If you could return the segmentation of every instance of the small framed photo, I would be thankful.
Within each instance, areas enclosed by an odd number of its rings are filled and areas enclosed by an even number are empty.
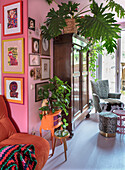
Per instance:
[[[41,58],[40,62],[41,68],[41,80],[51,79],[50,78],[50,73],[51,75],[50,69],[51,71],[50,64],[50,58]]]
[[[23,104],[23,78],[18,78],[12,77],[14,78],[10,77],[4,77],[4,93],[6,97],[9,102]]]
[[[40,79],[41,77],[41,69],[39,68],[34,68],[34,80]]]
[[[35,84],[35,102],[37,102],[41,100],[42,100],[43,88],[44,85],[49,84],[46,82],[44,83],[39,83]]]
[[[29,17],[28,18],[28,29],[35,31],[35,20]]]
[[[42,35],[41,33],[40,40],[40,54],[44,56],[50,56],[50,40],[45,39]]]
[[[29,54],[29,66],[40,66],[40,55],[38,54]]]
[[[32,39],[32,52],[35,53],[39,53],[39,39],[33,38]]]
[[[3,40],[2,43],[2,67],[3,73],[11,73],[20,74],[24,74],[24,39],[22,38],[16,38],[18,39],[13,39]]]
[[[18,2],[14,2],[3,6],[3,35],[5,36],[18,34],[22,34],[22,1],[16,1]]]

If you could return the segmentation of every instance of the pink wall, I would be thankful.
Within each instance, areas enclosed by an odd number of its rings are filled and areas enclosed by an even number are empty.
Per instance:
[[[24,79],[24,103],[23,105],[19,104],[10,103],[10,107],[12,115],[12,116],[19,127],[20,131],[24,132],[28,132],[28,89],[28,70],[27,66],[28,60],[28,52],[27,54],[28,48],[28,30],[27,9],[27,0],[22,0],[23,4],[23,34],[16,35],[12,36],[3,36],[3,29],[2,32],[2,40],[12,39],[17,38],[24,38],[24,44],[25,56],[24,54],[25,60],[25,73],[23,74],[2,74],[2,92],[4,95],[4,88],[3,77],[7,76],[8,77],[23,77]],[[15,2],[18,0],[3,0],[5,1],[0,1],[0,16],[0,21],[2,24],[3,27],[3,19],[2,6],[6,4],[13,3],[11,2]]]
[[[40,111],[38,110],[41,105],[41,101],[37,102],[35,102],[35,85],[36,83],[45,82],[45,81],[38,80],[34,80],[34,79],[30,77],[30,71],[31,69],[37,67],[41,67],[39,66],[35,66],[33,67],[29,66],[28,69],[28,74],[29,88],[28,86],[29,94],[29,133],[31,133],[33,129],[34,130],[36,131],[36,134],[39,134],[40,121],[39,114]],[[35,24],[36,29],[39,29],[39,26],[46,20],[46,16],[50,8],[50,7],[45,0],[29,0],[28,3],[28,17],[35,19]],[[28,30],[28,52],[31,53],[32,53],[32,37],[39,39],[40,39],[40,36],[36,31]],[[51,49],[50,50],[50,57],[47,57],[51,59],[51,78],[53,74],[53,42],[51,39],[51,46],[50,44]],[[48,56],[39,56],[42,58],[46,57]],[[54,3],[51,7],[53,6],[54,8]]]

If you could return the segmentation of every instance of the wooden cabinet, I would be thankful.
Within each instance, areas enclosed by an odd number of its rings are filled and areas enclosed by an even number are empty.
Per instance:
[[[69,85],[70,85],[72,89],[71,96],[71,101],[70,105],[73,108],[69,109],[69,114],[67,118],[68,123],[69,123],[68,129],[72,134],[73,129],[81,122],[88,113],[89,94],[88,79],[88,59],[87,54],[81,51],[84,47],[86,44],[85,39],[82,38],[77,35],[71,34],[66,34],[58,36],[54,40],[54,64],[53,66],[54,70],[54,74],[64,81],[67,81]]]

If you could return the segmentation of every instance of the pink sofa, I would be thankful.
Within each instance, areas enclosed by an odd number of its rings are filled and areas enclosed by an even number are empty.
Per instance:
[[[4,98],[1,94],[0,97],[0,146],[12,145],[17,144],[33,144],[35,148],[35,154],[37,162],[37,165],[35,170],[41,170],[45,164],[48,158],[49,154],[49,145],[48,141],[41,137],[24,133],[17,133],[17,131],[13,124],[8,115],[7,106]]]

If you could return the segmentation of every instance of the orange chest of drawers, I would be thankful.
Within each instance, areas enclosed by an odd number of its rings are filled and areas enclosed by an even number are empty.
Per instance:
[[[52,151],[53,149],[53,141],[54,133],[54,129],[59,127],[59,125],[60,127],[62,123],[61,120],[61,110],[56,111],[55,113],[53,113],[50,111],[48,115],[43,116],[42,120],[41,121],[40,130],[39,128],[41,138],[42,136],[42,129],[45,130],[50,130],[51,132],[52,146]]]

